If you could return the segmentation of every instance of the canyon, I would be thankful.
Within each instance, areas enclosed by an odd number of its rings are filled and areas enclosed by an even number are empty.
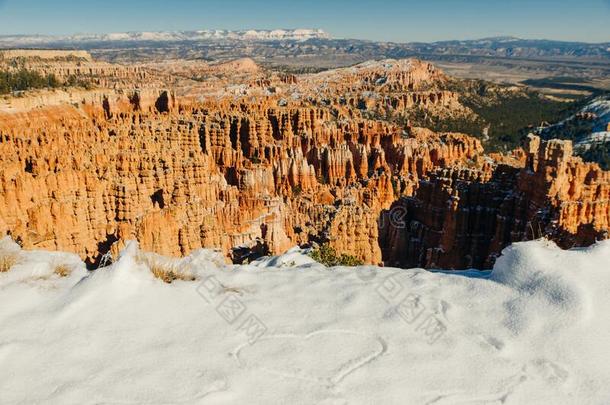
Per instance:
[[[0,100],[0,235],[8,234],[24,248],[75,252],[93,268],[120,251],[128,240],[137,239],[142,249],[170,256],[184,256],[199,248],[216,248],[236,264],[264,254],[279,254],[296,245],[326,244],[363,262],[389,266],[458,269],[491,267],[503,248],[513,242],[548,237],[564,248],[587,246],[607,237],[610,226],[610,173],[573,155],[572,142],[526,137],[521,148],[505,154],[485,153],[480,141],[466,134],[434,131],[413,125],[406,117],[413,108],[440,119],[472,116],[476,113],[460,102],[459,94],[446,89],[449,77],[432,64],[414,59],[377,61],[315,73],[297,74],[262,68],[249,58],[223,63],[178,60],[125,65],[97,61],[81,51],[77,53],[6,53],[0,60],[6,69],[15,66],[57,76],[61,81],[73,76],[91,82],[91,88],[69,87],[10,95]],[[404,121],[386,120],[388,114],[405,117]]]

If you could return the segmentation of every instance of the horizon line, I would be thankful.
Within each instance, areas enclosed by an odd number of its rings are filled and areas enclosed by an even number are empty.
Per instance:
[[[601,45],[610,43],[610,39],[602,41],[592,41],[560,39],[555,39],[547,37],[541,38],[526,38],[514,35],[503,35],[482,37],[458,38],[424,41],[394,40],[379,40],[355,37],[335,37],[329,31],[322,28],[310,27],[297,27],[293,28],[242,28],[238,29],[216,28],[203,28],[171,30],[123,30],[99,32],[77,32],[57,34],[41,33],[20,33],[0,34],[0,38],[13,37],[44,37],[51,38],[72,37],[80,35],[99,35],[122,34],[155,33],[176,33],[195,32],[216,31],[233,32],[256,31],[270,32],[282,30],[287,31],[305,30],[316,31],[328,35],[330,40],[356,40],[381,43],[410,44],[427,44],[460,41],[458,42],[510,39],[525,41],[542,41],[572,43],[579,43],[593,45]],[[110,40],[107,42],[120,42],[120,40]]]

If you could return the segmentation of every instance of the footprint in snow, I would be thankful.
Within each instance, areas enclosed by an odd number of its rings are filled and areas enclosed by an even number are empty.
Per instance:
[[[321,330],[305,335],[287,334],[264,336],[251,346],[247,344],[238,347],[233,354],[241,366],[259,370],[268,374],[286,378],[292,378],[316,383],[324,386],[331,387],[339,383],[350,374],[372,362],[387,350],[386,344],[381,338],[343,330]]]
[[[556,363],[545,359],[540,358],[533,361],[528,365],[528,369],[532,369],[540,376],[549,383],[556,384],[562,384],[566,382],[569,376],[569,372],[564,368]]]
[[[499,339],[492,336],[489,336],[481,335],[479,336],[482,341],[483,348],[484,347],[489,347],[489,346],[495,350],[496,351],[500,351],[504,348],[505,344],[502,340]]]

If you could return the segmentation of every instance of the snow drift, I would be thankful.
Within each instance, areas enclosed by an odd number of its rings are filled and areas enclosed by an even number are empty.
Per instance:
[[[215,252],[202,250],[180,260],[147,256],[131,243],[113,265],[88,273],[76,255],[46,252],[24,252],[6,238],[0,242],[0,250],[16,256],[16,265],[0,276],[0,403],[98,403],[143,404],[194,403],[201,404],[246,403],[400,404],[513,403],[597,404],[610,403],[610,366],[607,359],[610,330],[610,241],[600,242],[590,248],[565,251],[546,241],[520,242],[506,249],[490,273],[446,273],[361,266],[357,268],[324,268],[296,249],[282,256],[266,258],[245,266],[227,266]],[[170,285],[152,276],[151,263],[177,272]]]

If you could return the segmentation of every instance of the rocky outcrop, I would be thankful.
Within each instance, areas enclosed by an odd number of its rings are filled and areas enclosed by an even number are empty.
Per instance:
[[[201,247],[218,247],[225,251],[260,240],[273,252],[278,253],[295,244],[327,240],[341,250],[373,263],[381,262],[376,222],[381,210],[389,207],[400,191],[412,190],[417,179],[435,167],[474,157],[481,149],[474,139],[455,134],[435,134],[425,130],[409,129],[407,134],[387,123],[357,119],[341,122],[335,121],[328,109],[313,107],[278,107],[277,101],[228,103],[223,100],[179,111],[145,107],[141,98],[139,107],[121,108],[106,98],[101,104],[82,108],[64,106],[60,115],[55,109],[27,124],[9,119],[0,120],[2,172],[0,178],[1,231],[8,232],[25,246],[78,252],[92,264],[114,245],[117,250],[126,239],[137,238],[145,249],[171,255],[182,255]]]
[[[8,233],[26,248],[58,249],[78,253],[94,267],[106,253],[116,254],[128,239],[138,239],[143,249],[178,257],[201,247],[216,248],[238,261],[252,258],[251,254],[281,253],[292,246],[326,241],[339,252],[356,256],[367,263],[450,268],[487,267],[507,243],[548,234],[565,246],[587,244],[608,230],[608,173],[571,156],[570,144],[533,138],[511,156],[484,156],[480,141],[463,134],[442,133],[389,122],[369,113],[389,101],[392,109],[461,109],[455,94],[437,89],[445,76],[431,65],[416,61],[383,61],[312,75],[271,74],[244,60],[233,64],[205,65],[196,62],[176,71],[175,86],[158,86],[171,82],[157,70],[143,67],[142,83],[134,81],[138,71],[122,77],[106,76],[114,85],[90,90],[40,91],[0,103],[0,234]],[[199,87],[188,77],[200,71],[213,78]],[[227,67],[242,67],[232,83]]]
[[[167,112],[176,107],[175,94],[169,90],[154,88],[132,88],[116,90],[91,90],[77,89],[55,90],[42,90],[34,91],[26,97],[18,97],[0,101],[0,119],[8,123],[10,122],[17,131],[23,123],[18,123],[20,118],[34,117],[44,115],[63,117],[75,112],[81,114],[80,110],[91,115],[104,115],[110,117],[115,114],[128,113],[135,111],[154,112]],[[76,106],[78,110],[71,109],[67,105]],[[52,112],[50,107],[58,107]]]
[[[607,238],[610,218],[610,173],[601,170],[597,164],[585,163],[573,156],[571,141],[541,141],[539,137],[529,136],[525,143],[526,163],[522,166],[511,166],[504,163],[487,163],[473,170],[457,167],[435,170],[428,179],[421,181],[415,194],[410,198],[403,198],[393,204],[392,209],[381,215],[386,219],[395,209],[404,211],[404,223],[398,224],[388,221],[379,240],[385,263],[410,267],[419,266],[430,268],[489,268],[503,248],[512,242],[547,237],[556,241],[565,248],[592,244],[596,240]]]
[[[80,50],[55,50],[33,49],[8,49],[4,50],[0,50],[0,59],[8,60],[22,58],[45,60],[78,59],[85,61],[92,61],[92,58],[89,52]]]

